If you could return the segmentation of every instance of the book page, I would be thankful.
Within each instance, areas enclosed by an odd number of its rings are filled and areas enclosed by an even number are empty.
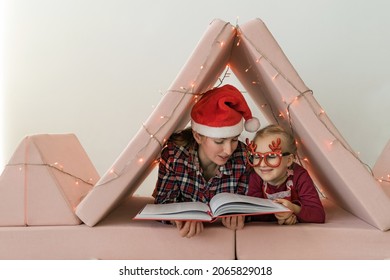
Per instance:
[[[210,211],[209,207],[205,204],[201,202],[179,202],[181,203],[159,204],[148,204],[133,218],[136,219],[165,220],[196,220],[207,221],[211,220]]]
[[[210,202],[210,207],[214,217],[223,215],[228,214],[264,214],[282,212],[289,212],[290,210],[284,206],[271,200],[262,198],[253,197],[242,195],[230,193],[219,193],[212,198]]]

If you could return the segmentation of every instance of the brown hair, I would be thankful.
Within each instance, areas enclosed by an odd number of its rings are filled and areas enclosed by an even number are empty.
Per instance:
[[[169,140],[175,143],[176,145],[181,146],[186,146],[190,144],[194,143],[195,139],[194,140],[193,133],[191,127],[189,127],[177,132],[175,132],[170,136]]]
[[[280,126],[271,124],[263,128],[258,131],[257,132],[254,137],[253,140],[255,143],[255,140],[264,136],[277,134],[281,135],[286,142],[285,148],[288,150],[283,152],[289,152],[293,154],[297,154],[297,148],[295,140],[292,134],[291,134],[284,129]]]

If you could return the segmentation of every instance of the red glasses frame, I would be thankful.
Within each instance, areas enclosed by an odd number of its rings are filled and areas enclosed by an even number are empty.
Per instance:
[[[260,165],[263,159],[266,165],[272,168],[275,168],[281,165],[282,157],[287,156],[292,154],[288,152],[282,152],[280,147],[281,143],[281,139],[279,138],[276,139],[276,143],[274,140],[269,146],[272,151],[264,153],[258,152],[255,151],[257,147],[257,146],[253,141],[249,141],[248,137],[246,140],[247,147],[247,151],[246,156],[248,164],[253,167],[256,167]],[[278,159],[278,161],[274,163],[269,162],[275,160]],[[259,162],[255,164],[254,162],[255,160],[259,160]]]
[[[268,152],[264,153],[256,152],[252,152],[248,151],[246,155],[248,164],[253,167],[256,167],[261,165],[262,160],[264,160],[264,163],[268,166],[274,168],[279,167],[281,163],[282,159],[282,157],[287,156],[292,154],[288,152],[280,153],[282,152]],[[274,163],[272,163],[272,161],[278,159],[278,161]],[[254,162],[255,160],[259,162],[255,163]]]

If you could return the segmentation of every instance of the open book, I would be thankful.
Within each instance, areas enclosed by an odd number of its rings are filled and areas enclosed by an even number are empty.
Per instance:
[[[201,202],[184,202],[165,204],[148,204],[132,219],[137,220],[186,220],[209,221],[211,222],[221,217],[237,215],[257,215],[278,213],[287,212],[291,212],[291,210],[280,204],[268,199],[253,197],[230,193],[217,193],[210,201],[209,205]]]

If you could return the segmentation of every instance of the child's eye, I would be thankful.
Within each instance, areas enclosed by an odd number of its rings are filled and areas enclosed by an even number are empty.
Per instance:
[[[266,158],[271,159],[275,159],[279,156],[276,154],[270,154],[266,156],[268,157]]]
[[[260,156],[257,154],[252,154],[252,156],[253,158],[258,160],[259,158],[260,160]]]

